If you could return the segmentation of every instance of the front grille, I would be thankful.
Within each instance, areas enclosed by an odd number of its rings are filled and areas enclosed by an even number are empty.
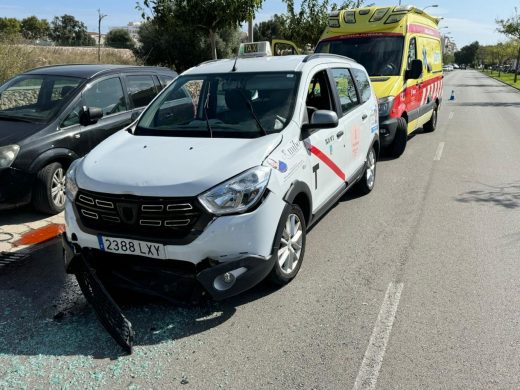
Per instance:
[[[98,233],[115,234],[119,236],[126,235],[130,237],[162,239],[181,239],[189,235],[202,231],[210,219],[195,198],[162,198],[107,194],[81,190],[77,194],[75,202],[76,210],[83,226]]]

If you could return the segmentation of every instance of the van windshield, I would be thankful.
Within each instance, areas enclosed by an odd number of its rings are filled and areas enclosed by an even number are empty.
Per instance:
[[[317,53],[329,53],[341,55],[352,58],[365,67],[370,76],[398,76],[401,70],[404,41],[404,36],[370,36],[368,37],[345,37],[324,41],[319,43],[315,51]]]
[[[207,137],[254,138],[283,130],[290,122],[294,108],[299,75],[293,72],[275,72],[247,73],[236,73],[192,75],[180,76],[164,90],[161,95],[145,110],[133,134],[184,137]]]
[[[74,77],[47,75],[20,75],[10,80],[0,87],[0,119],[8,119],[31,122],[48,122],[57,114],[65,102],[74,95],[74,91],[82,83],[83,79]]]

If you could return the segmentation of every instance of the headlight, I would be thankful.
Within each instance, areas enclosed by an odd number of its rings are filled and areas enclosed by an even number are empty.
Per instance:
[[[392,108],[395,97],[391,96],[387,97],[385,97],[378,100],[379,116],[383,117],[389,115]]]
[[[72,202],[73,202],[78,191],[78,188],[76,180],[76,168],[78,165],[80,161],[80,159],[78,159],[73,162],[69,168],[66,175],[66,195],[68,199]]]
[[[19,152],[20,148],[18,145],[7,145],[9,146],[0,147],[0,168],[6,168],[11,166]]]
[[[267,186],[270,177],[271,169],[267,167],[259,166],[247,171],[231,179],[200,195],[198,199],[207,210],[212,213],[217,215],[221,215],[244,212],[258,203],[262,196]]]

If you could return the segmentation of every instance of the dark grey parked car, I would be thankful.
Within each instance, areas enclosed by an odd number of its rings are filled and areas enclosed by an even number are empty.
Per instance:
[[[132,123],[143,109],[177,74],[166,68],[111,65],[62,65],[38,68],[16,76],[0,86],[0,210],[31,202],[37,210],[51,214],[62,212],[64,205],[65,171],[73,160],[86,154],[95,146],[110,135]],[[192,112],[193,108],[191,103],[186,106],[186,112]]]

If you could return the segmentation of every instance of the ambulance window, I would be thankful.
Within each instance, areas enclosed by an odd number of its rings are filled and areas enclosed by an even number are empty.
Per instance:
[[[410,41],[408,55],[407,65],[407,69],[410,70],[411,68],[411,64],[413,60],[417,59],[417,55],[416,38],[412,38]]]
[[[340,69],[332,69],[332,74],[340,101],[342,113],[344,115],[349,111],[359,104],[358,98],[355,85],[351,75],[348,69],[344,68]]]
[[[359,69],[355,68],[350,68],[351,72],[356,84],[361,100],[361,104],[365,103],[370,99],[371,95],[371,88],[369,80],[365,72]]]

